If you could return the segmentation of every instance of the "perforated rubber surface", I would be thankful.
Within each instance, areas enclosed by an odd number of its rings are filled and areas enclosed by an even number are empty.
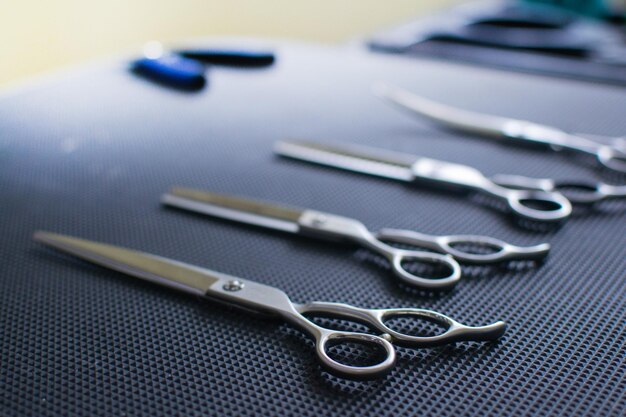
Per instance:
[[[4,416],[132,416],[283,415],[318,416],[499,415],[621,416],[625,414],[625,364],[626,208],[615,202],[593,211],[579,211],[562,229],[539,233],[516,226],[506,214],[474,197],[396,183],[283,159],[272,155],[272,142],[291,137],[366,144],[474,165],[488,174],[505,173],[552,177],[601,177],[592,159],[501,145],[491,141],[436,129],[425,121],[413,120],[371,96],[370,82],[386,79],[437,100],[472,109],[549,123],[571,130],[618,136],[626,131],[625,90],[418,60],[371,56],[362,51],[303,45],[283,45],[275,66],[265,70],[211,69],[208,88],[195,94],[169,90],[132,76],[122,62],[75,71],[0,98],[0,256],[0,414]],[[30,240],[36,228],[138,249],[280,287],[296,301],[339,301],[365,307],[413,306],[438,310],[470,325],[486,324],[501,319],[510,325],[501,341],[491,344],[463,343],[442,348],[415,350],[400,348],[398,365],[386,379],[368,382],[346,381],[323,372],[315,359],[312,342],[288,325],[232,310],[135,280],[44,248]],[[415,294],[397,284],[387,267],[363,250],[198,216],[160,207],[159,196],[174,184],[277,201],[357,218],[374,230],[382,227],[405,228],[436,234],[479,233],[521,244],[552,242],[553,250],[545,265],[517,267],[466,268],[466,276],[452,293],[437,295]]]

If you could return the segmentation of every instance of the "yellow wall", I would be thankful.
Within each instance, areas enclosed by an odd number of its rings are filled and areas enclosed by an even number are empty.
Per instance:
[[[144,42],[152,39],[168,42],[194,37],[216,35],[255,35],[267,37],[283,37],[325,42],[337,42],[405,20],[411,17],[459,1],[455,0],[325,0],[309,1],[287,0],[113,0],[106,1],[74,0],[5,0],[0,17],[0,85],[54,68],[120,52],[138,50]]]

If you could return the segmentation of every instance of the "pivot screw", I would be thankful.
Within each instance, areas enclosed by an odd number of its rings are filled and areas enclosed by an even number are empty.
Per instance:
[[[328,220],[326,216],[320,215],[313,218],[312,223],[313,226],[318,227],[323,226],[327,221]]]
[[[227,291],[232,291],[230,292],[238,291],[244,288],[244,283],[238,280],[232,280],[223,285],[223,289]]]

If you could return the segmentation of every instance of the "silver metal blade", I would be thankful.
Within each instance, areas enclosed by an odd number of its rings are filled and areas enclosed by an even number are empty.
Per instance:
[[[373,86],[373,91],[375,95],[403,109],[413,113],[421,115],[434,121],[462,131],[467,131],[481,135],[485,135],[497,137],[506,136],[513,124],[528,123],[514,119],[507,118],[469,111],[457,108],[424,98],[397,87],[384,83],[378,83]]]
[[[304,210],[281,206],[254,200],[191,189],[175,187],[161,198],[164,204],[200,213],[240,222],[288,232],[295,233],[299,231],[298,221]]]
[[[214,283],[227,277],[220,273],[149,254],[100,243],[47,232],[39,231],[34,234],[34,240],[78,257],[105,267],[161,285],[197,295],[204,295]]]
[[[335,146],[303,141],[280,141],[275,144],[274,150],[278,154],[288,157],[324,165],[386,178],[409,182],[414,179],[411,167],[420,158],[413,155],[391,152],[377,149],[358,146]]]

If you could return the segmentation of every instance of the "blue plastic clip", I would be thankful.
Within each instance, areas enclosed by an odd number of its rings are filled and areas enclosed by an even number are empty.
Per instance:
[[[202,88],[206,84],[205,71],[205,67],[202,63],[192,59],[173,54],[168,54],[153,58],[144,57],[133,62],[132,68],[135,73],[167,86],[183,89],[193,90]]]

